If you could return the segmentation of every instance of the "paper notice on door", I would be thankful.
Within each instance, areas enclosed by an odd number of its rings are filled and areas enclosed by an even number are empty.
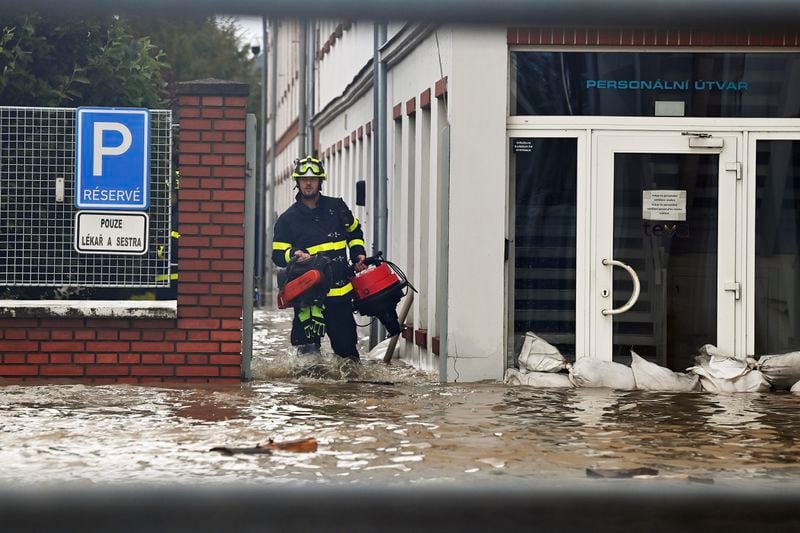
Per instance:
[[[686,221],[686,190],[645,190],[643,193],[643,220],[655,220]]]

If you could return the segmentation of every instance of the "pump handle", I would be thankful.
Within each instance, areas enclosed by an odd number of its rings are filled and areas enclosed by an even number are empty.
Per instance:
[[[372,256],[371,256],[364,259],[364,263],[366,266],[379,265],[384,261],[383,256],[383,251],[379,251]]]

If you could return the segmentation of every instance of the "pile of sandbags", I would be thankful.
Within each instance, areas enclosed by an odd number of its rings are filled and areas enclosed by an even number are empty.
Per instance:
[[[772,388],[782,390],[791,388],[793,392],[800,392],[800,352],[778,355],[762,356],[759,362],[752,358],[739,359],[712,345],[704,345],[695,359],[695,366],[689,368],[686,373],[675,372],[648,361],[631,351],[632,362],[630,367],[614,362],[583,358],[570,365],[557,349],[534,333],[528,332],[518,358],[519,369],[507,369],[504,382],[511,385],[524,385],[542,388],[552,387],[609,388],[621,390],[636,390],[686,392],[704,391],[718,393],[763,392]]]
[[[724,352],[712,345],[705,345],[699,349],[700,354],[695,358],[695,366],[688,368],[689,372],[699,376],[702,388],[706,391],[718,393],[761,392],[769,390],[770,386],[762,372],[756,368],[757,364],[755,360],[751,358],[743,360]]]
[[[511,385],[523,385],[541,388],[569,388],[574,387],[568,375],[561,372],[567,369],[570,365],[558,350],[558,349],[529,331],[525,337],[518,359],[520,369],[507,369],[505,377],[505,383]]]

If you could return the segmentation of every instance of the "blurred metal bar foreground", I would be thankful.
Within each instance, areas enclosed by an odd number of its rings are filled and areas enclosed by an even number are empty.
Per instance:
[[[441,22],[492,23],[567,27],[623,27],[708,29],[757,28],[775,31],[780,28],[796,27],[800,22],[800,11],[795,0],[671,0],[667,1],[623,0],[600,1],[596,0],[453,0],[406,0],[402,2],[395,0],[113,0],[71,0],[57,3],[59,14],[71,11],[85,13],[148,13],[154,16],[222,13],[246,15],[266,15],[270,17],[304,17],[364,20],[424,20]],[[26,11],[39,10],[46,13],[52,10],[55,3],[51,0],[3,0],[0,10]]]
[[[283,487],[279,486],[257,487],[206,486],[198,489],[147,486],[132,488],[88,488],[6,489],[0,492],[0,523],[3,531],[14,532],[82,532],[184,531],[194,533],[228,531],[240,533],[252,531],[430,531],[443,532],[528,530],[545,531],[694,531],[800,531],[800,492],[794,487],[755,482],[762,490],[690,485],[664,481],[631,480],[620,482],[553,482],[532,487],[508,487],[486,486],[470,489],[439,486],[392,488],[375,486]]]

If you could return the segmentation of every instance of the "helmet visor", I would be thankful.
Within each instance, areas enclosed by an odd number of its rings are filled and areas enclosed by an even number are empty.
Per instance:
[[[310,174],[314,176],[324,176],[325,172],[321,165],[317,163],[311,162],[300,162],[296,168],[294,174],[299,177],[306,176]]]

